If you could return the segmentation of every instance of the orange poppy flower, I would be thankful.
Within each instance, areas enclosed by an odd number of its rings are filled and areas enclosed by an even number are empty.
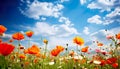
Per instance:
[[[74,51],[73,50],[69,52],[70,57],[71,56],[74,56]]]
[[[28,49],[26,49],[23,51],[25,55],[26,54],[28,53]]]
[[[0,39],[0,44],[2,41],[2,39]]]
[[[2,25],[0,25],[0,35],[4,33],[7,29],[7,28]]]
[[[117,39],[120,39],[120,34],[119,32],[116,36]]]
[[[31,54],[37,54],[41,51],[40,50],[36,45],[31,46],[33,47],[28,48],[28,53]]]
[[[103,46],[103,43],[97,43],[97,46]]]
[[[52,56],[56,56],[61,52],[57,49],[53,49],[51,52],[51,53]]]
[[[27,57],[23,54],[19,54],[19,58],[24,59]]]
[[[30,63],[26,61],[24,64],[25,66],[30,64]]]
[[[33,62],[36,63],[39,61],[38,57],[37,59],[36,57]]]
[[[22,33],[18,32],[16,34],[15,32],[12,36],[12,38],[16,40],[20,40],[24,39],[24,35]]]
[[[89,49],[88,45],[87,47],[81,49],[82,52],[88,52],[88,47]]]
[[[81,45],[80,46],[84,44],[84,41],[81,37],[77,36],[73,39],[73,42],[77,44],[77,45]]]
[[[37,57],[41,57],[41,55],[42,54],[38,53],[34,55]]]
[[[112,66],[114,68],[118,68],[118,63],[113,63]]]
[[[13,39],[10,39],[9,42],[12,43],[13,41]]]
[[[64,47],[60,46],[56,46],[56,50],[57,48],[60,52],[64,50]]]
[[[0,43],[0,54],[4,55],[2,56],[7,56],[8,55],[14,50],[15,46],[11,45],[13,44],[4,43]]]
[[[26,34],[29,38],[32,37],[32,35],[35,33],[31,31],[27,31]]]
[[[44,39],[43,42],[43,43],[48,44],[48,40]]]

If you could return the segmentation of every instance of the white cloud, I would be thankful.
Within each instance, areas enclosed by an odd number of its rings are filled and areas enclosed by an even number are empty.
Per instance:
[[[103,12],[104,11],[111,11],[111,10],[115,4],[115,2],[118,0],[96,0],[94,1],[89,4],[88,4],[87,8],[94,9],[99,9]]]
[[[64,38],[62,37],[63,38],[59,37],[50,37],[49,40],[49,48],[51,49],[55,47],[57,45],[63,45],[61,46],[66,47],[66,44],[69,44],[69,50],[71,46],[73,50],[75,48],[77,47],[72,47],[76,45],[73,43],[73,42],[71,37]]]
[[[98,15],[94,15],[96,16],[92,16],[91,18],[88,18],[87,22],[92,23],[98,24],[102,24],[101,17]]]
[[[88,27],[84,27],[83,33],[87,35],[90,33],[89,30],[89,28]]]
[[[3,34],[3,36],[0,36],[0,38],[5,39],[9,39],[13,36],[10,34]]]
[[[23,14],[29,17],[30,18],[39,19],[41,15],[42,16],[51,16],[57,18],[61,15],[61,12],[60,11],[65,7],[61,4],[53,5],[55,4],[48,2],[50,3],[46,2],[40,2],[36,0],[30,4],[27,5],[27,8],[23,9],[25,10],[20,10],[22,14]]]
[[[63,16],[59,18],[59,22],[60,22],[64,23],[69,26],[73,26],[73,25],[69,19],[65,17],[63,17]]]
[[[120,16],[120,7],[116,7],[115,10],[108,14],[107,14],[105,18],[111,20],[115,20],[119,22],[120,22],[119,20]]]
[[[86,2],[86,0],[80,0],[81,5],[85,4]]]
[[[107,14],[103,17],[99,16],[100,15],[95,15],[89,18],[88,18],[87,22],[90,23],[100,24],[104,25],[108,25],[112,23],[116,22],[120,23],[120,18],[119,20],[120,16],[120,7],[115,8],[114,10]]]
[[[41,17],[41,20],[45,21],[47,19],[45,17]]]
[[[60,0],[61,4],[62,3],[70,0]]]
[[[37,22],[35,25],[35,27],[32,27],[32,29],[35,33],[37,35],[50,36],[56,36],[61,37],[65,37],[75,34],[79,34],[76,29],[72,26],[65,24],[55,25],[51,25],[45,22]]]
[[[102,30],[100,30],[89,35],[92,37],[92,40],[96,40],[106,43],[104,44],[108,43],[108,40],[106,39],[106,35],[111,34],[109,35],[113,35],[116,36],[114,35],[120,32],[120,30],[117,29],[120,29],[120,27],[115,27],[117,28],[113,28],[109,30],[105,31],[104,29]]]

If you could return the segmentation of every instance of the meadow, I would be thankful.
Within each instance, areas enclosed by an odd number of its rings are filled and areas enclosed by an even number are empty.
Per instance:
[[[73,42],[76,46],[76,51],[72,50],[68,50],[69,46],[69,44],[66,44],[66,47],[59,45],[58,45],[50,51],[48,53],[48,46],[47,48],[49,41],[46,39],[44,39],[43,42],[45,46],[44,45],[44,49],[41,48],[35,44],[34,44],[30,46],[30,41],[29,39],[28,42],[29,47],[27,48],[25,48],[21,43],[20,44],[21,40],[25,39],[25,35],[26,36],[30,39],[31,39],[34,34],[34,31],[28,31],[24,34],[20,32],[13,33],[11,39],[10,39],[6,42],[4,42],[2,38],[7,30],[8,30],[5,26],[1,25],[0,26],[0,69],[120,69],[120,31],[118,34],[110,35],[106,35],[106,39],[109,41],[111,41],[105,50],[102,49],[105,45],[102,43],[98,41],[93,41],[93,43],[95,43],[98,48],[94,50],[95,54],[94,54],[90,57],[86,56],[91,54],[91,51],[90,53],[91,48],[89,46],[83,46],[85,45],[84,44],[85,42],[83,37],[77,36],[73,37]],[[13,42],[16,41],[19,43],[16,45],[14,45]],[[82,46],[84,47],[80,49],[78,48]],[[77,53],[80,52],[81,52],[81,54]],[[60,54],[62,53],[63,55]]]

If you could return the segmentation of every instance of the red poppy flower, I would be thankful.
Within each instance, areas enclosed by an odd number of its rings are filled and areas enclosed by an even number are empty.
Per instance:
[[[0,44],[2,41],[2,39],[0,39]]]
[[[105,60],[101,60],[101,64],[99,65],[103,66],[106,65],[106,61]]]
[[[12,43],[13,41],[13,39],[10,39],[9,42]]]
[[[11,45],[13,44],[4,43],[0,43],[0,54],[4,55],[2,56],[7,56],[8,55],[14,50],[15,46]]]
[[[87,47],[81,49],[82,52],[88,52],[88,47],[89,49],[88,45]]]
[[[52,56],[56,56],[61,52],[57,49],[53,49],[51,52],[51,53]]]
[[[12,36],[12,38],[16,40],[20,40],[24,39],[24,35],[22,33],[18,32],[16,34],[15,32]]]
[[[118,68],[118,63],[113,63],[112,66],[114,68]]]
[[[118,33],[117,35],[116,33],[116,38],[119,39],[120,39],[120,33]]]
[[[19,54],[19,58],[24,59],[27,57],[23,54]]]
[[[28,37],[32,37],[33,34],[35,34],[31,31],[27,31],[26,34]]]
[[[118,58],[113,57],[111,58],[109,58],[105,61],[107,61],[107,64],[111,64],[116,63],[117,59]]]
[[[8,29],[2,25],[0,25],[0,34],[2,34]]]

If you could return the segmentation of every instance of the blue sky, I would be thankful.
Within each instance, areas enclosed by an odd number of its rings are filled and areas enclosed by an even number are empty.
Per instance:
[[[115,34],[119,32],[120,32],[120,0],[2,0],[4,1],[0,1],[0,24],[1,24],[7,27],[8,29],[4,38],[11,38],[11,34],[17,32],[21,32],[23,33],[29,30],[35,31],[34,32],[34,34],[31,40],[31,44],[36,44],[42,47],[43,47],[43,44],[41,42],[41,36],[44,40],[44,38],[48,39],[49,43],[48,47],[51,49],[57,45],[61,45],[65,46],[67,42],[70,46],[70,48],[74,48],[75,46],[72,41],[73,37],[77,35],[82,37],[85,41],[85,46],[88,45],[92,47],[94,47],[91,43],[93,42],[91,41],[97,40],[107,44],[105,37],[107,33],[111,34]],[[22,42],[24,46],[27,46],[27,42],[28,41],[24,40]],[[109,30],[108,31],[106,34],[105,29]],[[28,37],[24,38],[27,39],[27,38]]]

